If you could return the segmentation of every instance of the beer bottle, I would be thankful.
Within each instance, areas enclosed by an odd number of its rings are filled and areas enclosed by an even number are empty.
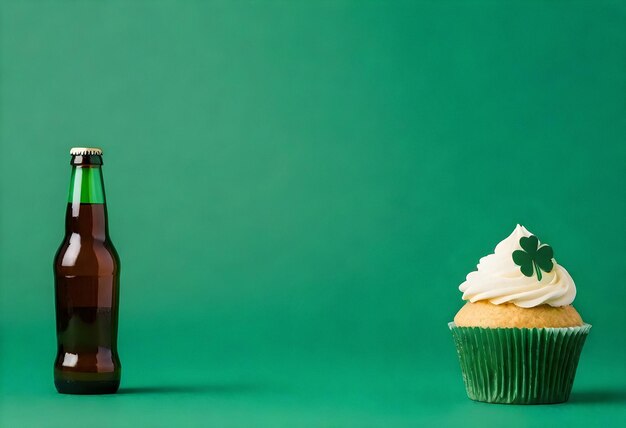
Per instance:
[[[76,394],[92,394],[115,393],[119,387],[121,370],[117,347],[120,262],[116,251],[109,237],[107,212],[102,171],[102,151],[97,148],[72,148],[70,152],[72,168],[65,222],[65,236],[55,256],[54,265],[56,312],[56,327],[58,348],[54,368],[55,386],[59,393]]]

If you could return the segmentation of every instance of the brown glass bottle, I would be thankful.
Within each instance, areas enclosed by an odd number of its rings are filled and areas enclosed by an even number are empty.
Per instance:
[[[109,237],[106,203],[102,173],[102,153],[100,149],[84,148],[75,148],[70,151],[72,171],[65,221],[65,236],[55,256],[54,265],[56,312],[57,354],[54,366],[54,379],[57,392],[72,394],[100,394],[116,392],[120,384],[121,366],[117,349],[120,262],[116,251]]]

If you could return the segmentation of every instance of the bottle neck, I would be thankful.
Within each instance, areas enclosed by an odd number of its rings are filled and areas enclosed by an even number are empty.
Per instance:
[[[68,198],[68,202],[73,204],[77,203],[92,204],[105,204],[105,199],[104,184],[101,167],[94,165],[74,165],[72,168],[69,191]]]
[[[108,225],[104,187],[104,183],[102,174],[101,165],[73,165],[72,170],[68,198],[68,203],[66,215],[66,235],[77,234],[86,237],[91,237],[101,240],[105,240],[108,235]]]

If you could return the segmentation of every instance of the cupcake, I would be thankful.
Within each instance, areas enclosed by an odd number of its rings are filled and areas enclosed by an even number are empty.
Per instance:
[[[496,246],[494,253],[480,259],[476,271],[469,273],[459,288],[467,302],[459,311],[449,325],[455,342],[467,393],[470,399],[487,403],[532,404],[558,403],[567,401],[571,391],[580,354],[591,325],[585,323],[572,304],[576,294],[575,284],[567,270],[556,262],[552,248],[540,242],[537,237],[518,224],[512,234]]]

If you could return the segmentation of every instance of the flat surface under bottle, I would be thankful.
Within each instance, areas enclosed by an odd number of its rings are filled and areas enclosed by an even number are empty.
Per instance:
[[[237,336],[235,331],[245,331],[244,325],[220,334],[225,325],[216,325],[214,330],[188,320],[177,325],[153,324],[147,321],[128,322],[122,337],[124,372],[118,393],[106,396],[79,396],[59,394],[53,385],[50,352],[42,352],[46,335],[33,329],[31,335],[5,337],[5,343],[12,343],[16,348],[3,349],[2,361],[5,369],[23,376],[3,376],[0,394],[0,427],[58,427],[57,421],[71,415],[72,419],[94,421],[89,427],[136,427],[139,420],[146,427],[197,427],[202,426],[259,427],[411,427],[415,426],[464,427],[502,427],[503,420],[508,428],[526,428],[530,420],[545,426],[589,427],[590,418],[608,427],[615,426],[612,422],[626,418],[625,366],[607,359],[601,349],[584,348],[570,401],[564,404],[533,406],[498,405],[473,402],[467,398],[452,338],[421,339],[413,351],[391,353],[386,347],[345,351],[322,346],[289,345],[258,340],[251,336]],[[38,337],[39,341],[29,341],[28,337]]]

